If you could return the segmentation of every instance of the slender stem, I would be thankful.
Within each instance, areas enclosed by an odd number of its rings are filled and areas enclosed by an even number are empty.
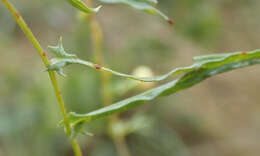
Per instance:
[[[94,58],[97,63],[104,66],[103,44],[103,33],[101,27],[99,23],[96,19],[94,14],[90,14],[92,15],[89,15],[90,26],[92,34],[92,42],[94,54]],[[102,71],[101,70],[100,74],[102,85],[103,85],[102,90],[103,103],[105,107],[106,106],[110,105],[113,101],[113,96],[111,95],[110,86],[110,73],[106,73]],[[109,134],[113,141],[120,156],[130,156],[130,153],[127,146],[124,136],[114,135],[116,134],[110,133]],[[111,132],[112,127],[119,119],[117,115],[113,115],[108,117],[108,128],[110,132]],[[92,0],[86,0],[86,1],[91,8],[92,6]]]
[[[70,141],[72,145],[72,146],[75,156],[83,156],[81,149],[76,139],[75,139],[71,137],[69,137]]]
[[[9,0],[2,0],[2,3],[6,6],[9,11],[13,16],[15,20],[25,34],[26,36],[33,45],[39,54],[45,66],[48,67],[50,64],[50,62],[46,55],[46,54],[36,38],[22,17],[16,9]],[[69,118],[67,114],[66,109],[62,95],[61,91],[59,87],[55,72],[54,74],[54,71],[48,71],[50,79],[54,89],[58,103],[59,103],[60,110],[63,117],[65,126],[66,134],[68,136],[71,143],[76,156],[82,156],[82,154],[79,145],[75,139],[71,137],[71,133],[72,129],[71,130]]]
[[[116,114],[114,115],[109,116],[109,129],[111,133],[110,132],[110,137],[112,138],[118,152],[120,156],[131,156],[131,155],[128,148],[125,137],[124,135],[120,135],[116,134],[112,131],[113,127],[111,126],[113,126],[118,122],[119,118]]]
[[[129,153],[128,147],[126,143],[125,136],[114,136],[113,139],[115,143],[117,150],[120,156],[130,156],[130,151]]]

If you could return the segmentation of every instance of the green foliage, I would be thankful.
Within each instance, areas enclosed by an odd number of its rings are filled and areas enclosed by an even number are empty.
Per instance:
[[[73,128],[73,137],[77,136],[77,133],[82,133],[82,124],[98,118],[124,111],[137,106],[145,102],[153,100],[158,97],[169,95],[181,90],[191,87],[207,78],[217,74],[236,69],[260,63],[259,56],[260,58],[260,51],[258,50],[253,51],[249,52],[241,52],[222,54],[211,55],[201,56],[194,57],[194,63],[190,66],[177,68],[161,76],[154,77],[148,78],[140,78],[133,75],[124,74],[99,65],[93,63],[88,61],[82,60],[76,57],[76,55],[68,54],[64,49],[62,44],[62,40],[60,39],[57,46],[48,46],[49,50],[57,57],[51,60],[51,63],[47,70],[57,71],[60,75],[64,75],[63,72],[63,68],[71,64],[78,64],[93,68],[93,69],[102,70],[124,78],[146,82],[153,82],[165,80],[171,76],[179,74],[185,74],[180,79],[174,80],[158,87],[135,96],[116,103],[110,106],[102,108],[98,110],[85,114],[70,113],[70,121]]]
[[[240,52],[224,54],[200,56],[194,58],[194,63],[190,66],[177,68],[163,75],[155,77],[139,77],[115,71],[109,68],[103,67],[94,63],[77,58],[76,55],[67,53],[64,49],[62,43],[62,39],[60,39],[57,46],[49,46],[48,48],[55,56],[47,67],[47,71],[55,71],[64,77],[63,69],[71,64],[78,64],[95,69],[95,70],[108,72],[120,77],[145,82],[155,82],[165,80],[172,76],[179,74],[184,74],[181,78],[172,81],[137,95],[118,102],[110,106],[85,113],[82,106],[76,111],[83,110],[83,114],[77,113],[69,113],[69,124],[72,128],[70,139],[74,139],[78,134],[91,135],[85,131],[83,126],[91,121],[117,113],[129,110],[129,109],[140,105],[146,102],[151,101],[159,97],[167,96],[191,87],[210,77],[220,73],[260,63],[260,50],[248,52]],[[39,89],[30,91],[23,90],[20,96],[29,95],[33,95],[33,101],[27,100],[23,101],[19,99],[20,104],[24,103],[37,104],[37,109],[28,112],[29,109],[23,108],[29,113],[28,118],[33,120],[29,122],[23,119],[24,113],[20,115],[21,107],[16,108],[17,112],[13,113],[11,118],[9,113],[3,111],[1,114],[3,123],[7,125],[10,123],[11,127],[6,126],[2,126],[0,130],[5,136],[9,133],[19,134],[20,126],[26,132],[28,132],[27,127],[31,126],[28,123],[32,122],[39,131],[46,131],[46,136],[39,138],[38,148],[33,150],[28,150],[28,153],[46,153],[42,145],[45,138],[47,144],[53,142],[52,146],[56,148],[56,145],[63,145],[62,139],[53,137],[54,135],[47,134],[51,128],[56,127],[52,124],[57,120],[57,112],[53,111],[52,98],[45,96],[49,93],[49,89],[37,88]],[[92,72],[88,72],[81,80],[78,72],[73,80],[76,81],[80,89],[75,88],[75,84],[73,83],[67,87],[68,98],[73,98],[68,102],[77,107],[79,103],[89,110],[92,109],[93,105],[97,106],[101,99],[99,96],[96,100],[91,101],[86,95],[95,97],[97,93],[93,90],[101,86],[93,86],[89,89],[86,89],[92,81],[89,78]],[[169,18],[155,7],[157,0],[98,0],[101,2],[115,4],[119,3],[128,5],[138,10],[161,16],[170,23],[173,23]],[[193,13],[193,16],[198,16],[203,20],[196,22],[189,19],[194,26],[190,27],[189,23],[185,24],[189,31],[187,32],[196,37],[211,33],[216,20],[214,16],[205,14],[207,10],[202,12],[203,16]],[[149,121],[135,115],[132,120],[126,120],[118,121],[113,126],[112,130],[115,135],[124,136],[141,129]],[[80,0],[68,0],[72,5],[81,11],[89,14],[98,12],[101,7],[93,8],[89,8],[85,3]],[[17,92],[17,84],[23,84],[23,82],[16,83],[21,80],[17,74],[11,82],[8,77],[8,86],[13,88],[10,93]],[[170,139],[167,134],[163,137],[159,137],[159,139],[165,138],[166,141],[160,142],[166,146],[169,142],[178,140],[177,136]],[[131,87],[135,86],[134,81],[124,80],[121,88],[128,90],[125,84],[127,83]],[[143,140],[151,143],[155,143],[153,147],[158,149],[158,140],[151,141]],[[60,89],[56,89],[58,100],[62,100]],[[12,14],[20,21],[21,17],[16,11]],[[75,98],[77,98],[79,92],[82,92],[81,98],[75,104]],[[119,97],[124,96],[126,91],[117,91]],[[47,58],[42,49],[40,54],[43,58]],[[41,109],[44,104],[48,104],[48,109]],[[17,121],[12,119],[16,115],[20,120]],[[45,87],[45,81],[38,83]],[[169,150],[171,153],[173,145],[169,145]],[[44,121],[38,116],[46,116]],[[154,43],[147,46],[153,49]],[[14,97],[5,96],[10,98],[10,101],[13,101]],[[157,133],[164,135],[164,130]],[[31,135],[20,140],[31,138]],[[164,155],[169,155],[169,151],[166,151]],[[81,81],[89,82],[82,85]],[[160,65],[160,61],[157,60],[156,64]],[[163,126],[157,126],[155,129],[161,128]],[[160,46],[157,51],[163,50]],[[90,105],[85,103],[86,98]],[[66,119],[66,109],[65,112],[64,119]],[[195,1],[191,1],[193,6]],[[142,47],[144,43],[140,41]],[[18,125],[14,126],[15,121]],[[36,85],[29,82],[30,85]],[[43,110],[47,112],[40,113]],[[38,131],[33,131],[34,133],[38,133]],[[51,125],[47,125],[50,121]],[[54,136],[59,136],[59,133]],[[100,152],[100,145],[98,148]],[[49,140],[51,137],[52,141]],[[29,37],[34,38],[34,36]],[[136,51],[140,53],[137,49]],[[52,155],[48,153],[47,155]]]
[[[73,55],[66,53],[63,47],[62,43],[62,39],[61,36],[58,42],[58,45],[56,46],[49,46],[48,49],[58,58],[75,58],[76,56],[77,55]]]
[[[71,126],[74,127],[82,126],[82,123],[86,123],[90,121],[116,113],[128,110],[131,108],[138,106],[148,101],[154,100],[155,98],[170,95],[182,90],[189,88],[196,84],[197,84],[206,79],[217,74],[240,68],[249,66],[260,63],[259,56],[260,58],[260,50],[256,50],[249,52],[240,52],[223,54],[215,55],[199,56],[194,58],[194,63],[192,66],[185,68],[178,68],[183,70],[177,70],[177,71],[185,73],[181,78],[177,79],[148,91],[116,103],[112,105],[105,107],[89,113],[85,114],[70,113],[70,118]]]
[[[158,3],[157,0],[98,0],[103,3],[114,4],[125,4],[130,6],[138,10],[139,10],[152,14],[157,15],[161,17],[167,21],[171,24],[173,24],[173,21],[168,18],[170,17],[167,16],[159,10],[154,7]],[[68,0],[68,2],[79,10],[84,12],[87,13],[94,13],[98,12],[101,7],[102,6],[98,6],[98,7],[93,9],[88,7],[87,5],[80,0]]]
[[[158,3],[157,0],[99,0],[100,2],[114,4],[125,4],[130,6],[138,10],[140,10],[151,14],[158,15],[167,21],[171,24],[173,23],[169,18],[168,16],[167,16],[159,10],[154,7],[154,5],[156,5]]]
[[[62,45],[62,40],[60,39],[57,46],[50,46],[48,47],[51,53],[52,52],[56,57],[57,58],[53,58],[50,65],[47,69],[47,71],[54,70],[52,71],[57,71],[57,73],[63,76],[65,75],[63,72],[63,68],[71,64],[78,64],[93,68],[93,69],[102,70],[121,77],[144,82],[156,82],[160,81],[165,80],[171,76],[186,72],[191,71],[200,67],[209,62],[206,61],[197,63],[187,67],[182,67],[174,69],[171,71],[163,75],[155,77],[135,77],[137,76],[121,73],[105,67],[103,67],[94,63],[77,58],[76,55],[70,54],[67,53],[64,49]]]
[[[101,7],[101,6],[96,7],[98,8],[90,8],[84,3],[80,0],[67,0],[70,4],[76,8],[81,11],[89,14],[91,13],[95,13],[99,11]]]

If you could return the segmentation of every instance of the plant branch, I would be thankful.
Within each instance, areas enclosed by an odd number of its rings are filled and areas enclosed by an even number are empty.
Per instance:
[[[257,64],[260,64],[260,49],[248,52],[243,52],[231,53],[216,55],[211,55],[196,57],[195,60],[196,60],[194,64],[197,64],[197,68],[195,68],[191,71],[186,73],[180,78],[167,83],[145,92],[137,95],[118,102],[109,106],[107,106],[89,113],[84,114],[80,114],[70,113],[71,125],[75,126],[79,123],[81,124],[85,122],[86,123],[93,120],[111,115],[125,111],[138,106],[146,102],[151,101],[157,98],[170,95],[182,90],[187,89],[215,75],[219,74],[233,70]]]
[[[50,63],[46,55],[46,54],[36,38],[22,17],[16,9],[9,0],[2,0],[2,2],[7,8],[12,15],[15,20],[26,36],[33,45],[35,49],[36,49],[42,60],[45,66],[47,67],[51,64]],[[67,114],[66,109],[62,95],[61,91],[58,84],[55,72],[53,71],[48,71],[51,82],[53,86],[60,109],[64,121],[66,134],[69,138],[73,148],[76,156],[82,156],[80,148],[77,142],[74,138],[71,137],[71,128],[69,118]]]

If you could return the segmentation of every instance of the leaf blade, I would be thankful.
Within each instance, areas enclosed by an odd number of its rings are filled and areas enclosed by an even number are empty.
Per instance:
[[[196,69],[205,67],[209,66],[216,67],[220,66],[220,65],[229,61],[236,61],[236,59],[240,59],[240,61],[254,57],[255,57],[255,51],[244,53],[245,52],[240,52],[224,54],[210,55],[195,57],[194,56],[194,61],[195,63],[190,66],[176,68],[172,70],[165,74],[159,76],[153,77],[139,77],[132,75],[118,72],[113,70],[109,68],[103,67],[94,63],[77,58],[76,55],[70,54],[65,51],[62,44],[62,40],[60,39],[57,46],[50,46],[48,47],[51,53],[52,52],[56,57],[57,58],[51,60],[51,64],[48,68],[47,70],[56,70],[58,73],[64,69],[67,65],[74,64],[78,64],[98,70],[109,72],[114,75],[124,78],[140,81],[145,82],[157,82],[165,80],[172,76],[179,74],[188,72]],[[223,63],[218,63],[221,62]]]
[[[235,53],[225,54],[226,60],[218,60],[218,61],[210,59],[206,66],[201,66],[198,68],[188,72],[181,78],[170,82],[140,94],[124,100],[118,102],[114,104],[97,110],[89,113],[83,114],[70,113],[70,117],[72,125],[76,125],[77,123],[88,122],[92,120],[107,116],[112,114],[121,112],[137,106],[154,99],[162,96],[166,96],[191,87],[212,76],[225,72],[232,70],[249,66],[260,63],[260,50],[250,51],[252,52],[242,53]]]
[[[93,13],[97,13],[99,11],[102,6],[99,6],[95,8],[90,8],[84,3],[80,0],[67,0],[70,4],[76,8],[81,11],[89,14]]]
[[[161,17],[165,20],[169,22],[171,24],[173,23],[171,19],[166,15],[156,8],[155,5],[159,2],[156,0],[98,0],[101,2],[109,4],[124,4],[136,9],[139,10],[152,14],[157,15]]]

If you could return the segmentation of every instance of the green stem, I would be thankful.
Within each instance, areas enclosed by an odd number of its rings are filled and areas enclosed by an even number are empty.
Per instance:
[[[101,27],[99,23],[96,19],[94,14],[90,14],[92,15],[89,15],[90,26],[92,34],[92,42],[95,62],[96,62],[101,65],[104,65],[103,46],[103,35]],[[104,106],[107,106],[111,104],[113,100],[112,97],[110,89],[110,73],[106,73],[103,71],[100,72],[101,81],[103,86],[102,91],[103,102]],[[122,156],[130,156],[130,153],[127,146],[125,139],[125,137],[123,136],[114,135],[113,133],[109,133],[113,141],[114,142],[119,155]],[[119,119],[117,115],[113,115],[108,117],[108,126],[110,132],[112,128],[112,127]],[[92,7],[92,0],[86,0],[89,6]]]
[[[46,54],[36,38],[22,17],[16,9],[9,0],[2,0],[2,2],[7,8],[14,18],[17,23],[25,34],[26,36],[33,45],[37,51],[41,58],[45,66],[48,67],[50,64],[49,60],[46,55]],[[69,118],[67,114],[66,109],[62,95],[62,94],[57,81],[56,74],[55,75],[54,71],[48,71],[50,79],[54,89],[58,103],[59,103],[60,110],[64,120],[66,132],[66,134],[69,138],[76,156],[82,156],[82,154],[79,145],[76,140],[71,137],[71,133],[72,129],[71,130]]]

